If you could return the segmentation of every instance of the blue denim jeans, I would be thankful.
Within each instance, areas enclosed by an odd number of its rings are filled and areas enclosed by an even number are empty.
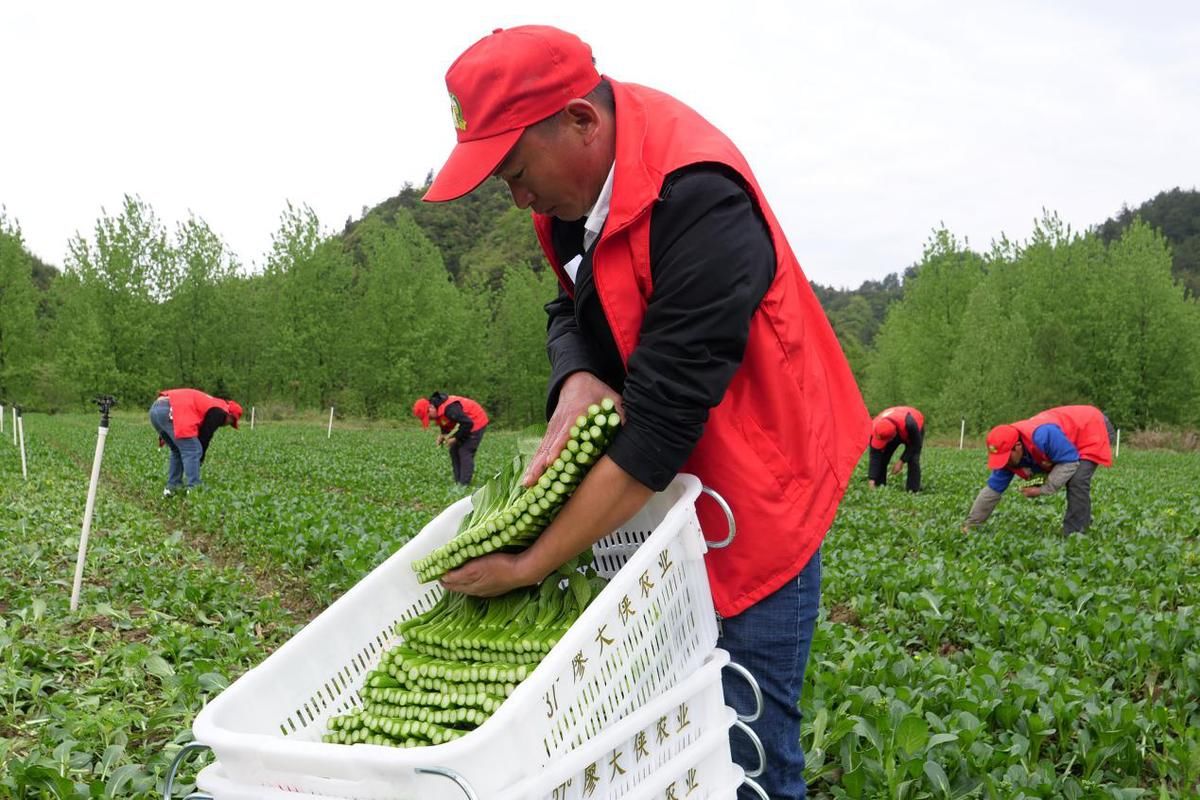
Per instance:
[[[722,620],[718,646],[730,652],[732,660],[747,668],[755,677],[763,693],[764,711],[760,719],[750,725],[762,742],[767,758],[765,774],[756,779],[773,800],[798,800],[808,795],[804,775],[804,753],[800,741],[801,714],[799,708],[806,666],[818,614],[822,576],[821,557],[819,548],[800,574],[775,592],[737,616]],[[752,691],[740,675],[727,670],[723,680],[726,703],[742,714],[753,712],[754,703]],[[735,730],[731,734],[732,758],[748,771],[758,768],[758,754],[744,734]],[[752,800],[758,796],[743,788],[738,793],[739,800]]]
[[[173,489],[181,487],[185,475],[188,488],[200,485],[200,466],[203,449],[198,437],[175,438],[170,405],[166,397],[160,397],[150,408],[150,422],[170,450],[167,487]]]

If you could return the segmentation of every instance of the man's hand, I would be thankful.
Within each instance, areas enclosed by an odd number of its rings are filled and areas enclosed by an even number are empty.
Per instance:
[[[446,440],[445,434],[438,434],[436,438],[436,446],[441,447]]]
[[[620,395],[612,388],[591,373],[577,371],[566,379],[561,388],[557,405],[548,424],[546,433],[530,461],[522,480],[524,487],[532,486],[563,448],[568,440],[570,429],[591,404],[598,403],[607,396],[616,402],[616,412],[624,418]]]
[[[961,532],[965,534],[969,534],[972,528],[973,527],[969,524],[963,524],[961,528]]]
[[[538,582],[536,578],[522,574],[520,555],[500,553],[492,553],[472,560],[458,568],[447,573],[442,577],[441,583],[445,589],[469,595],[481,597],[493,597],[504,594],[522,586],[532,585]]]
[[[1024,496],[1028,498],[1035,498],[1041,496],[1041,489],[1037,486],[1026,486],[1021,488],[1021,491]]]
[[[901,461],[897,461],[893,466],[891,472],[893,476],[898,475],[904,468],[905,462]]]

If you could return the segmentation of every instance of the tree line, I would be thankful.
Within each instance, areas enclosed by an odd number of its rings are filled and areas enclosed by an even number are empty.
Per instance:
[[[309,409],[336,407],[346,415],[404,418],[414,397],[438,389],[477,397],[503,426],[522,426],[545,418],[544,304],[558,291],[524,213],[512,207],[502,183],[490,182],[459,204],[423,204],[413,185],[331,234],[306,205],[285,208],[261,269],[247,270],[203,219],[192,217],[168,231],[142,199],[127,196],[118,214],[103,213],[89,234],[73,237],[61,272],[37,259],[25,249],[18,223],[0,212],[0,399],[49,410],[79,408],[97,393],[116,393],[124,407],[147,406],[162,387],[192,386],[251,405]],[[1200,311],[1189,290],[1191,242],[1200,243],[1200,212],[1188,223],[1194,192],[1155,197],[1151,211],[1170,221],[1175,241],[1128,209],[1099,227],[1079,235],[1048,214],[1022,244],[1002,238],[986,253],[973,252],[946,230],[936,230],[918,264],[849,292],[815,285],[873,411],[900,402],[925,410],[934,430],[956,430],[963,417],[974,431],[1054,405],[1083,401],[1101,406],[1119,426],[1196,425],[1200,417]]]
[[[144,201],[127,196],[119,213],[101,216],[90,235],[72,238],[64,270],[41,291],[32,280],[32,262],[16,222],[0,215],[0,399],[46,410],[78,409],[97,393],[115,393],[123,407],[147,407],[161,388],[191,386],[250,405],[311,409],[334,406],[346,415],[405,417],[415,397],[439,389],[476,397],[506,424],[523,425],[543,417],[548,369],[544,346],[545,304],[557,289],[551,273],[513,264],[486,281],[459,284],[450,277],[440,252],[404,207],[387,216],[372,213],[340,235],[328,235],[308,206],[286,208],[261,272],[248,273],[204,220],[193,217],[168,232]]]

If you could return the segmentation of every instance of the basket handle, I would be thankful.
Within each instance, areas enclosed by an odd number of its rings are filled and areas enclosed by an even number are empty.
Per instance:
[[[440,767],[418,767],[413,770],[419,774],[428,774],[439,775],[453,781],[460,789],[469,800],[479,800],[479,797],[465,778],[453,769]]]
[[[174,783],[177,771],[185,758],[190,752],[197,752],[211,748],[207,745],[194,741],[183,746],[175,756],[168,772],[164,787],[163,800],[173,800],[174,788]],[[184,800],[213,800],[213,795],[200,792],[192,792]]]
[[[770,800],[769,796],[763,788],[756,782],[747,776],[743,776],[743,785],[759,796],[763,800]]]
[[[731,545],[736,535],[736,526],[733,513],[729,505],[723,497],[713,489],[707,486],[701,485],[701,492],[710,496],[721,508],[724,512],[728,523],[728,536],[723,540],[715,542],[709,540],[705,540],[708,550],[720,549],[725,548]]]
[[[756,704],[756,710],[751,714],[737,714],[737,719],[747,723],[757,721],[761,716],[764,709],[764,701],[761,689],[757,681],[749,670],[737,662],[730,661],[723,666],[732,669],[743,677],[749,685],[753,693]]]
[[[734,721],[733,726],[739,729],[748,737],[758,753],[760,760],[760,766],[755,770],[745,772],[745,778],[755,778],[760,776],[765,772],[767,759],[764,748],[760,739],[754,731],[744,722],[739,719]]]

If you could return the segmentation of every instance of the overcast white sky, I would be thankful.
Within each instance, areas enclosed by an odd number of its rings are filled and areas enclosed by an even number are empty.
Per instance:
[[[931,230],[940,223],[981,250],[1002,232],[1023,240],[1045,207],[1077,228],[1086,227],[1168,188],[1200,186],[1200,2],[1131,3],[1105,0],[841,2],[784,1],[586,2],[305,2],[69,2],[41,0],[0,5],[0,201],[36,255],[61,267],[71,235],[90,233],[102,210],[119,214],[123,194],[138,194],[171,230],[191,212],[207,221],[247,266],[261,265],[286,202],[309,204],[330,231],[439,166],[454,143],[443,72],[460,52],[494,27],[546,22],[574,31],[591,44],[602,73],[666,90],[692,105],[729,134],[747,155],[810,279],[839,286],[854,286],[917,262]]]

